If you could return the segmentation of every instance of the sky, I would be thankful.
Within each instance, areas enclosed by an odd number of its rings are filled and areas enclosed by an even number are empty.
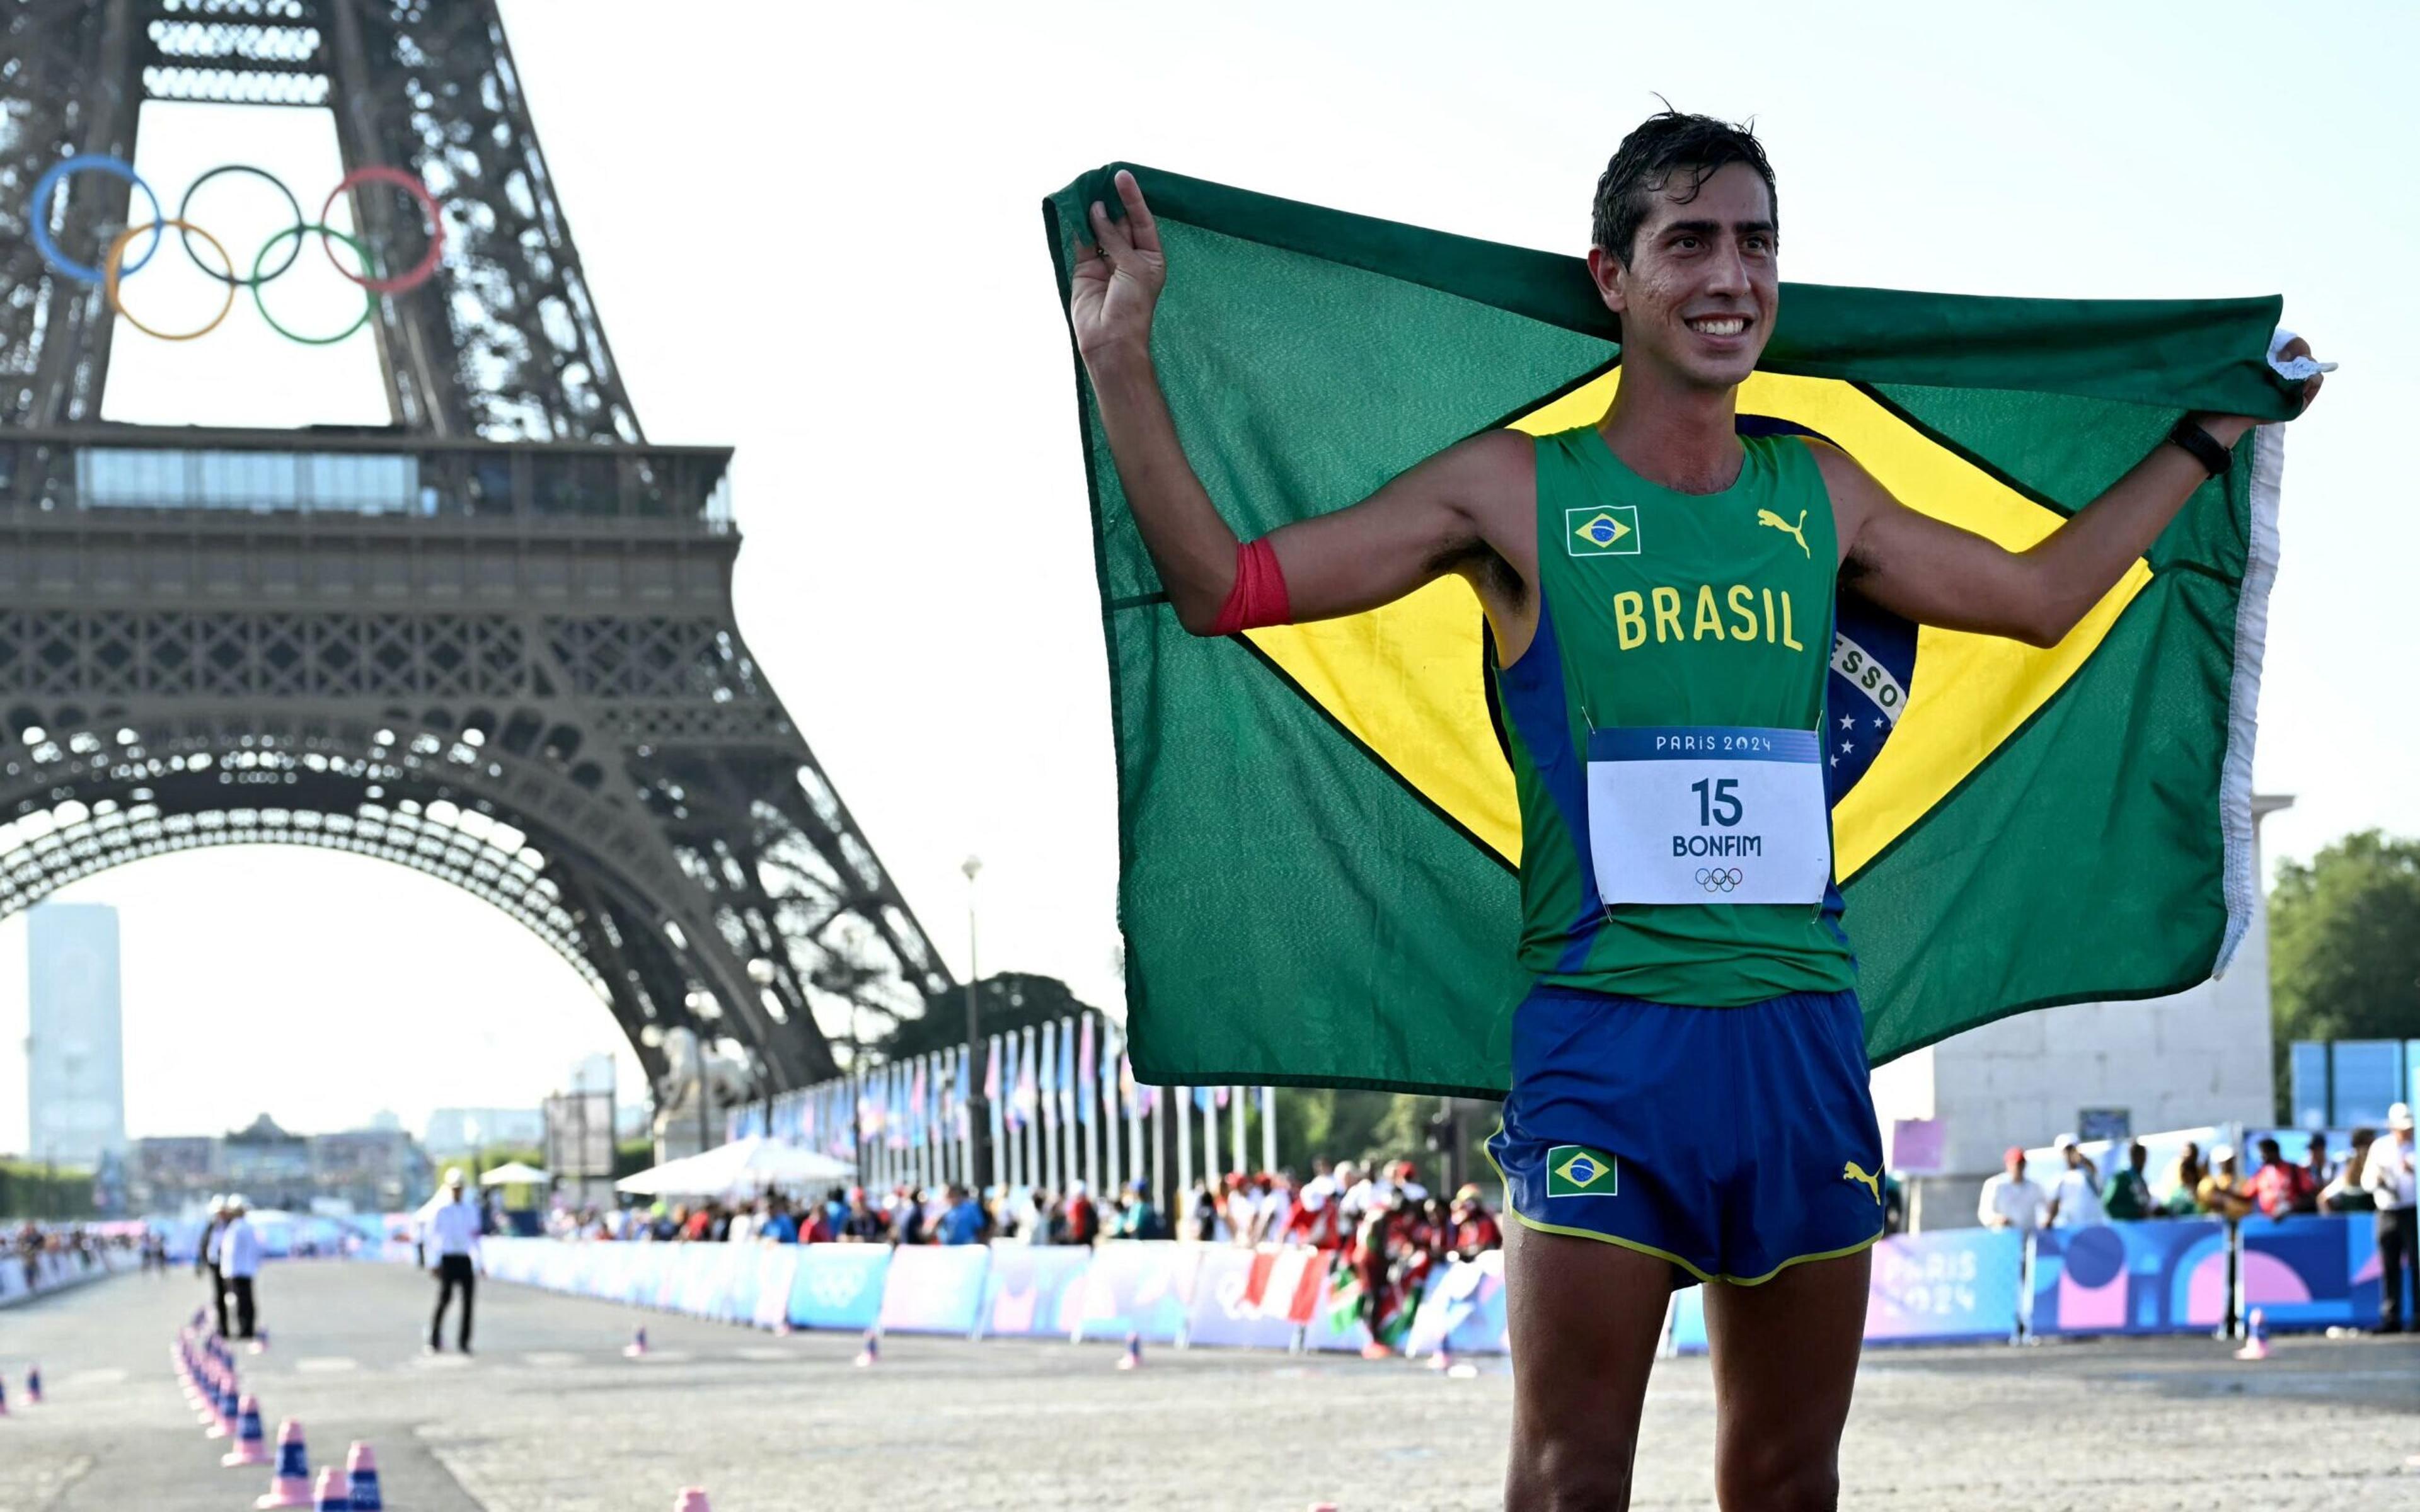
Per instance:
[[[980,856],[981,967],[1061,975],[1089,1000],[1117,1010],[1114,772],[1067,344],[1037,211],[1040,198],[1088,166],[1117,158],[1430,227],[1578,254],[1595,177],[1619,137],[1659,103],[1755,122],[1778,172],[1784,279],[2012,296],[2192,297],[2283,293],[2287,322],[2344,366],[2287,443],[2283,566],[2272,604],[2256,785],[2296,800],[2266,825],[2268,858],[2303,858],[2354,827],[2420,833],[2420,707],[2403,644],[2420,529],[2397,444],[2420,401],[2420,311],[2400,285],[2420,224],[2409,167],[2420,118],[2402,62],[2420,54],[2420,12],[2375,8],[2354,27],[2312,8],[1860,6],[1851,25],[1806,7],[1364,5],[778,7],[701,2],[669,28],[655,3],[504,1],[517,63],[603,321],[651,441],[735,445],[738,625],[952,969],[967,967],[967,856]],[[504,917],[423,876],[356,858],[266,850],[161,858],[89,879],[62,895],[122,908],[131,1132],[207,1132],[270,1111],[298,1128],[341,1127],[390,1107],[415,1128],[432,1105],[536,1099],[617,1031],[571,969]],[[256,424],[384,419],[367,338],[317,350],[280,345],[241,307],[212,338],[172,347],[120,332],[104,411],[112,419]],[[336,176],[333,131],[319,113],[149,106],[137,165],[172,199],[206,165],[234,159],[276,167],[312,209]],[[216,180],[195,203],[242,263],[287,215],[266,189]],[[350,318],[344,285],[302,271],[273,288],[279,319],[318,332]],[[23,1033],[23,922],[0,924],[0,1044]],[[206,285],[163,268],[147,320],[201,317]],[[0,1052],[0,1149],[23,1131],[22,1081]]]

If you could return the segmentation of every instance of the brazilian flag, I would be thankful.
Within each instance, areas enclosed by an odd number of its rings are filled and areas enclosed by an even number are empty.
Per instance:
[[[1179,627],[1130,516],[1078,365],[1078,388],[1113,705],[1132,1060],[1154,1084],[1302,1083],[1497,1096],[1509,1085],[1509,1019],[1527,984],[1515,967],[1519,816],[1491,692],[1482,612],[1466,583],[1443,579],[1389,607],[1343,620],[1198,640]],[[2176,993],[2223,967],[2258,900],[2251,863],[2250,772],[2267,591],[2275,567],[2279,426],[2262,425],[2066,640],[2051,648],[1915,626],[1843,594],[1827,699],[1837,862],[1875,1061],[2034,1007]],[[1171,268],[1153,337],[1159,375],[1189,456],[1227,518],[1245,538],[1354,502],[1421,458],[1487,426],[1550,432],[1599,417],[1621,378],[1619,332],[1577,258],[1408,227],[1137,167]],[[1903,502],[2018,548],[2037,541],[2117,480],[2194,409],[2285,419],[2296,402],[2264,363],[2279,301],[2091,301],[1986,298],[1788,285],[1762,368],[1741,391],[1742,427],[1813,431],[1849,451]],[[1117,207],[1111,167],[1087,174],[1044,204],[1063,299],[1092,201]]]

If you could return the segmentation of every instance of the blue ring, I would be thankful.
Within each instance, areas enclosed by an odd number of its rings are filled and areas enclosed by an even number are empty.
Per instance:
[[[59,250],[48,227],[51,196],[61,179],[79,171],[100,171],[121,178],[143,193],[152,206],[152,242],[142,257],[120,270],[121,279],[137,271],[156,254],[163,233],[162,209],[152,190],[126,162],[106,154],[80,154],[52,166],[38,181],[32,198],[30,220],[34,244],[49,268],[77,282],[91,285],[103,283],[103,273],[98,269],[71,261]]]

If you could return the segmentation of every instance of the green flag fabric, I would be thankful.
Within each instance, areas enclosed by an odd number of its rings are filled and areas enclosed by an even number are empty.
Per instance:
[[[1078,390],[1113,707],[1131,1053],[1139,1077],[1158,1085],[1304,1083],[1499,1097],[1509,1084],[1509,1019],[1527,984],[1515,968],[1519,822],[1490,687],[1482,612],[1458,579],[1351,619],[1197,639],[1179,626],[1135,528],[1078,364]],[[2280,426],[2264,424],[2077,629],[2054,648],[1913,626],[1844,594],[1828,692],[1836,861],[1875,1062],[2007,1014],[2057,1003],[2170,994],[2222,969],[2259,899],[2252,871],[2250,770],[2267,591],[2275,567]],[[1422,457],[1489,426],[1560,430],[1600,416],[1620,379],[1618,332],[1579,259],[1414,228],[1134,167],[1159,224],[1171,270],[1153,332],[1156,366],[1187,453],[1227,519],[1244,538],[1354,502]],[[1844,447],[1905,503],[2022,548],[2109,486],[2194,409],[2284,420],[2296,401],[2265,363],[2279,301],[2038,301],[1787,284],[1762,368],[1741,391],[1742,426],[1802,427]],[[1062,298],[1093,201],[1117,207],[1110,167],[1087,174],[1044,203]]]

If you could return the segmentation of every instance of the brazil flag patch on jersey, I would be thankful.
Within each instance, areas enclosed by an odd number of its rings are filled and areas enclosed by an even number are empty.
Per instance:
[[[1078,368],[1117,755],[1129,1031],[1137,1074],[1156,1084],[1298,1083],[1497,1096],[1509,1085],[1509,1015],[1528,986],[1516,965],[1521,824],[1492,693],[1485,622],[1471,588],[1452,575],[1367,613],[1207,640],[1178,625],[1138,532]],[[2250,761],[2280,468],[2277,427],[2261,426],[2063,640],[2050,648],[1914,625],[1843,593],[1833,632],[1823,735],[1837,866],[1875,1062],[2025,1008],[2180,991],[2224,964],[2259,902],[2252,872]],[[1139,168],[1170,259],[1153,335],[1159,379],[1196,472],[1242,537],[1350,504],[1443,447],[1494,426],[1544,434],[1595,421],[1620,383],[1619,332],[1578,258],[1444,235]],[[1738,401],[1742,430],[1811,434],[1849,453],[1906,505],[2018,550],[2035,544],[2123,475],[2190,409],[2286,418],[2295,401],[2264,363],[2278,301],[2037,301],[1785,284],[1772,343]],[[1118,204],[1104,168],[1045,202],[1063,298],[1090,203]],[[1571,555],[1652,554],[1635,515],[1594,508],[1556,523]],[[1802,535],[1802,519],[1743,520],[1745,536]]]
[[[1618,1167],[1614,1156],[1576,1145],[1562,1145],[1550,1148],[1546,1162],[1548,1197],[1592,1196],[1613,1196],[1618,1194]]]

